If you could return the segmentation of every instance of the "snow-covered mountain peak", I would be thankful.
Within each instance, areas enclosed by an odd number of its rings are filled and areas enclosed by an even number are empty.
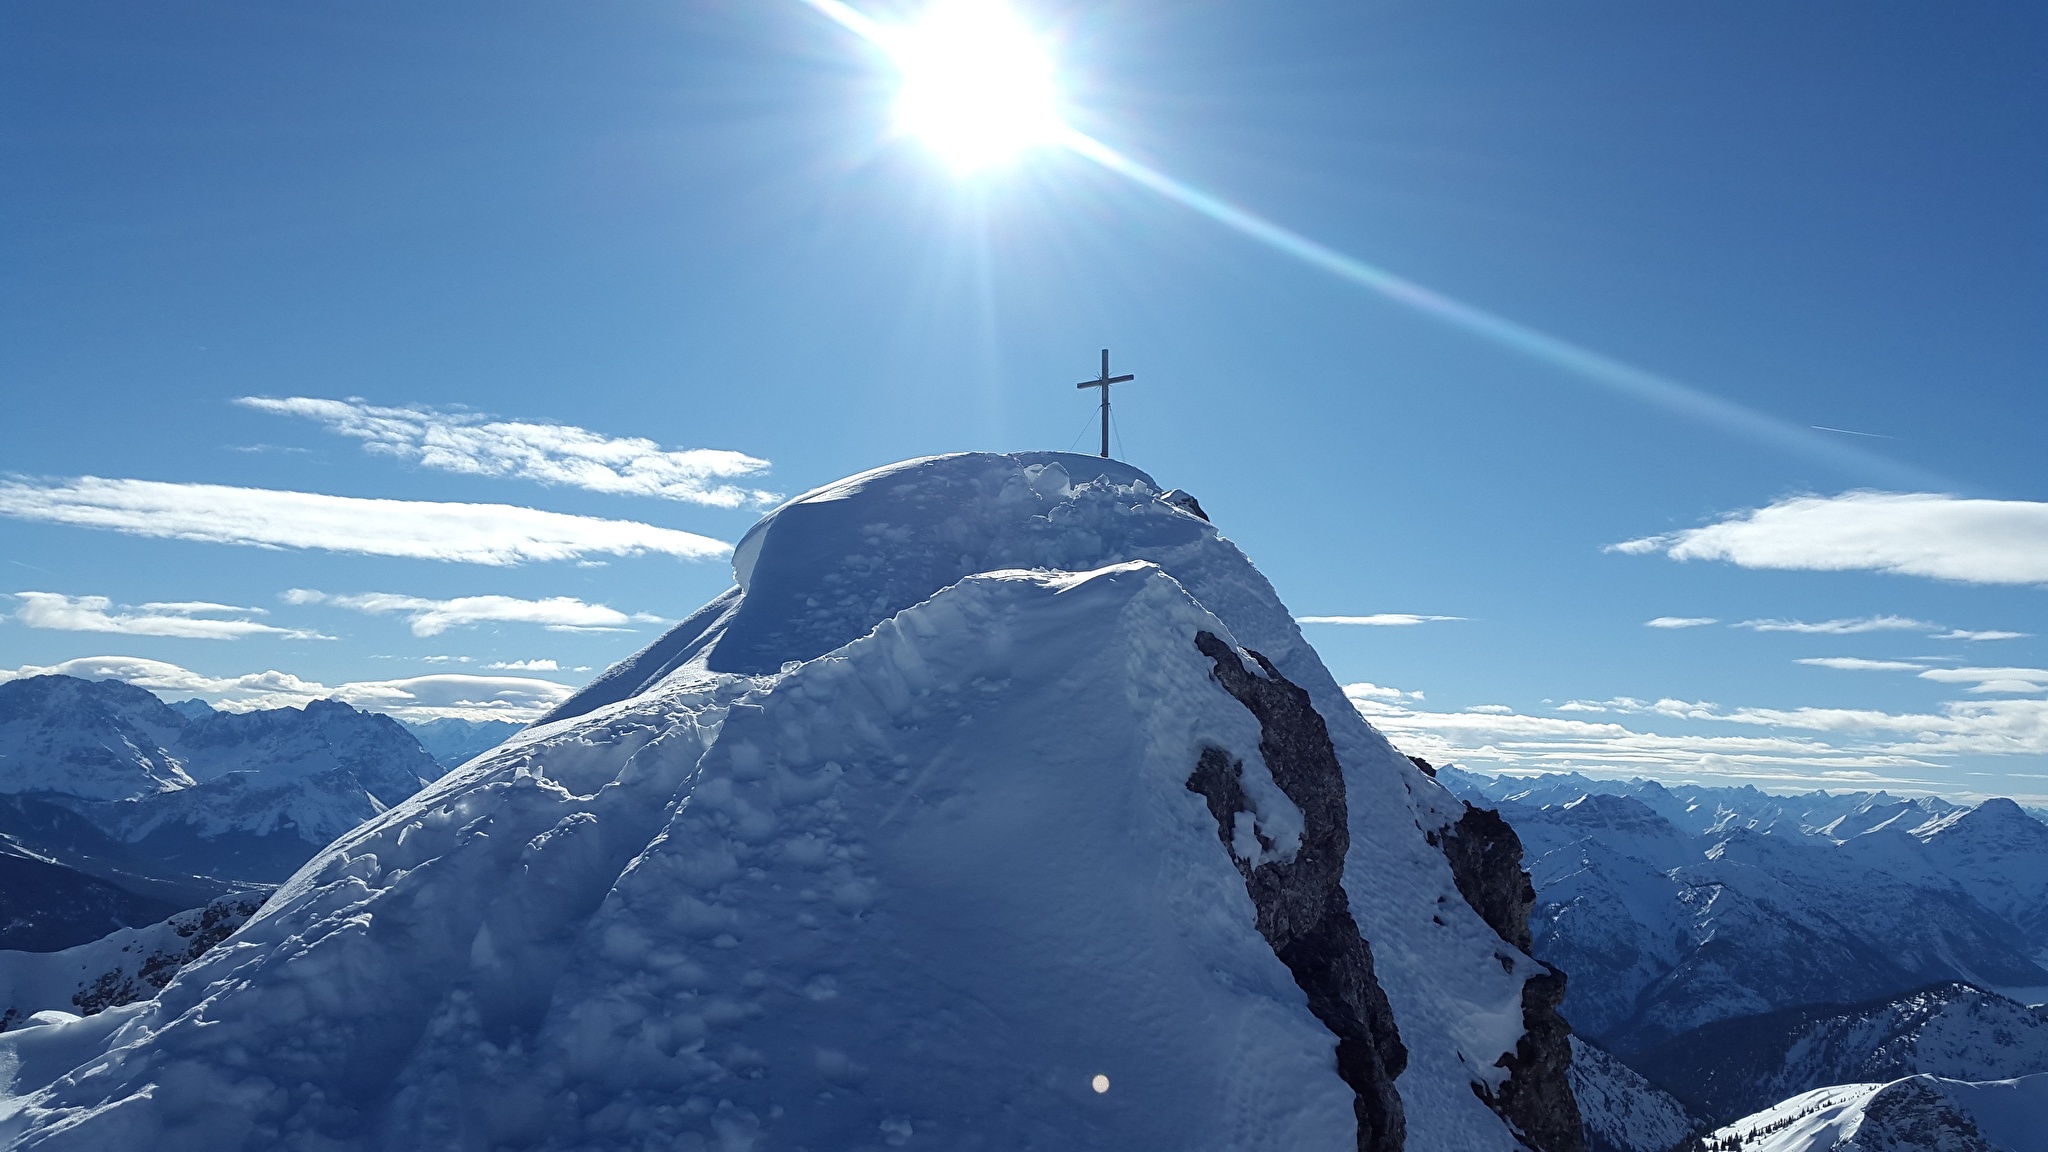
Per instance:
[[[1619,832],[1665,836],[1671,829],[1670,824],[1647,805],[1635,798],[1606,794],[1588,794],[1562,806],[1558,811],[1558,823],[1589,829],[1596,828]]]
[[[1354,712],[1269,586],[1247,558],[1194,510],[1193,498],[1171,498],[1145,473],[1121,462],[1071,453],[958,453],[922,458],[865,472],[794,498],[766,515],[735,547],[735,586],[541,719],[541,724],[578,716],[646,690],[681,669],[760,675],[821,655],[864,634],[882,620],[975,573],[1011,569],[1088,571],[1139,559],[1159,565],[1224,622],[1240,643],[1258,650],[1333,711]]]
[[[1913,831],[1938,817],[1916,800],[1898,799],[1880,791],[1852,810],[1817,828],[1813,832],[1833,840],[1842,841],[1875,832],[1895,829]]]
[[[2048,826],[2027,813],[2020,805],[2008,798],[1998,797],[1939,816],[1913,829],[1913,835],[1930,844],[1940,841],[1983,847],[2048,844]]]
[[[116,681],[88,681],[66,675],[35,676],[0,683],[0,793],[58,792],[94,800],[115,800],[146,796],[193,784],[180,757],[169,750],[191,721],[146,690]]]
[[[154,1001],[78,1043],[95,1073],[36,1085],[0,1135],[110,1148],[146,1130],[152,1147],[643,1149],[933,1147],[1573,1151],[1582,1146],[1557,974],[1522,951],[1529,894],[1512,830],[1450,797],[1358,717],[1256,567],[1194,511],[1127,466],[1054,453],[917,460],[827,487],[776,510],[740,551],[737,586],[593,685],[560,712],[349,833],[307,864],[236,937],[179,974]]]

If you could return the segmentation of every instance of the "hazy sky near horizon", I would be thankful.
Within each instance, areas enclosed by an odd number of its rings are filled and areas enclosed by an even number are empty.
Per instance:
[[[402,714],[529,715],[726,587],[725,550],[772,501],[879,463],[942,451],[1091,448],[1097,349],[1139,378],[1116,394],[1120,456],[1189,491],[1266,572],[1360,705],[1408,750],[1485,770],[1565,768],[1788,786],[1870,787],[2048,798],[2048,12],[2030,4],[1017,2],[1053,50],[1067,120],[1123,154],[1339,253],[1690,392],[1603,383],[1581,363],[1401,304],[1056,146],[965,176],[894,130],[895,74],[882,54],[798,0],[586,3],[0,4],[0,669],[139,676],[168,695],[279,703],[330,693]],[[865,4],[878,21],[913,21],[921,4]]]

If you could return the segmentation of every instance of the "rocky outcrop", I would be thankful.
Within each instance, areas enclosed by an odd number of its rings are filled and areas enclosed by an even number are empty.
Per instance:
[[[201,908],[176,916],[168,922],[176,937],[175,942],[144,954],[131,971],[126,965],[110,969],[79,989],[71,1001],[82,1016],[154,996],[182,969],[222,942],[259,910],[268,893],[247,893],[223,897]]]
[[[1239,814],[1249,814],[1263,854],[1274,846],[1257,827],[1257,813],[1243,790],[1242,763],[1214,746],[1203,751],[1186,787],[1204,797],[1217,824],[1219,837],[1241,874],[1256,908],[1256,926],[1306,994],[1311,1011],[1336,1035],[1338,1074],[1354,1090],[1360,1152],[1397,1152],[1405,1143],[1405,1118],[1394,1082],[1408,1062],[1386,994],[1376,979],[1370,946],[1359,934],[1342,881],[1349,829],[1343,773],[1324,723],[1305,691],[1285,679],[1266,658],[1253,651],[1265,676],[1248,671],[1231,646],[1209,632],[1197,634],[1196,646],[1215,663],[1215,679],[1261,722],[1260,751],[1278,786],[1301,811],[1304,823],[1294,859],[1253,862],[1235,848]]]
[[[1524,1033],[1513,1052],[1499,1061],[1511,1073],[1496,1091],[1475,1083],[1474,1090],[1538,1152],[1584,1152],[1586,1145],[1581,1115],[1570,1085],[1571,1029],[1557,1009],[1566,994],[1565,973],[1539,961],[1542,971],[1527,978],[1522,991]],[[1512,827],[1496,811],[1468,806],[1458,820],[1434,839],[1448,861],[1461,896],[1501,938],[1525,954],[1533,947],[1529,919],[1537,901],[1533,883],[1521,864],[1523,847]],[[1510,967],[1523,961],[1502,952],[1501,963]]]
[[[1488,925],[1507,942],[1528,953],[1533,943],[1528,919],[1536,904],[1536,892],[1529,874],[1521,868],[1522,845],[1515,831],[1497,811],[1467,805],[1460,819],[1436,839],[1450,865],[1459,892]]]

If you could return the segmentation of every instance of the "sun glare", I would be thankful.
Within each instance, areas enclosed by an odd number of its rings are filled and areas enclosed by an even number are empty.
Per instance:
[[[889,48],[903,76],[897,112],[901,128],[922,140],[957,170],[974,170],[1001,163],[1034,146],[1055,141],[1061,130],[1050,58],[1036,36],[999,0],[935,0],[921,21],[894,34]]]

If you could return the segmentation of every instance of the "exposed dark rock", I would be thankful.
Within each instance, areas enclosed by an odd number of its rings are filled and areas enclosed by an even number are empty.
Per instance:
[[[1206,522],[1209,518],[1193,495],[1183,490],[1176,488],[1161,494],[1160,499],[1167,503],[1184,510]]]
[[[1496,1093],[1475,1082],[1473,1090],[1538,1152],[1583,1152],[1586,1146],[1581,1116],[1569,1083],[1571,1027],[1557,1011],[1566,991],[1565,973],[1538,960],[1542,972],[1527,978],[1522,992],[1524,1032],[1514,1052],[1498,1061],[1511,1072]],[[1496,811],[1468,806],[1458,820],[1435,839],[1450,865],[1456,886],[1466,901],[1503,940],[1527,954],[1533,945],[1528,919],[1537,902],[1533,883],[1521,864],[1523,848],[1513,828]],[[1513,968],[1514,958],[1503,955],[1503,966]]]
[[[1286,680],[1263,655],[1252,653],[1265,672],[1264,678],[1246,669],[1232,647],[1206,631],[1196,636],[1197,647],[1215,663],[1214,677],[1261,722],[1260,751],[1278,786],[1303,813],[1302,839],[1292,861],[1254,861],[1239,855],[1235,846],[1238,814],[1251,813],[1262,856],[1273,844],[1257,829],[1257,814],[1242,787],[1242,764],[1217,748],[1204,749],[1186,786],[1205,798],[1221,839],[1245,881],[1255,907],[1257,927],[1307,995],[1310,1010],[1337,1036],[1337,1073],[1353,1090],[1359,1152],[1398,1152],[1405,1144],[1405,1115],[1394,1082],[1408,1060],[1387,998],[1376,978],[1369,944],[1360,935],[1341,881],[1349,844],[1348,813],[1342,772],[1325,725],[1306,692]]]
[[[1423,758],[1409,754],[1407,758],[1415,767],[1426,775],[1434,779],[1437,775],[1437,768],[1430,762]]]
[[[180,939],[173,948],[159,949],[143,959],[133,974],[119,968],[104,973],[71,997],[80,1015],[92,1015],[106,1009],[153,997],[182,969],[228,937],[260,909],[266,896],[250,893],[224,897],[198,909],[173,918],[170,924]]]
[[[1488,925],[1507,942],[1527,953],[1533,946],[1528,920],[1537,900],[1531,876],[1521,868],[1522,846],[1518,836],[1497,811],[1467,805],[1462,816],[1438,840],[1449,863],[1459,892]]]
[[[1956,1152],[1997,1152],[1997,1148],[1986,1139],[1971,1116],[1956,1106],[1954,1102],[1920,1079],[1908,1079],[1894,1084],[1877,1093],[1866,1105],[1857,1143],[1873,1148],[1940,1149]]]

